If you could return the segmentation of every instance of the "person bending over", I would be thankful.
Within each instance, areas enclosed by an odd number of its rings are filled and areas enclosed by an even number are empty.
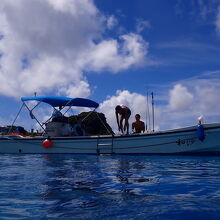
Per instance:
[[[124,105],[117,105],[115,109],[116,118],[117,120],[118,130],[122,132],[123,135],[125,131],[127,135],[129,132],[129,124],[128,120],[131,114],[131,110],[126,106]]]

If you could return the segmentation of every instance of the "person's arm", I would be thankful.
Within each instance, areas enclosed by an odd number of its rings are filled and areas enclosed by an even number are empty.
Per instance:
[[[132,126],[132,131],[134,134],[135,130],[135,125],[133,121]]]
[[[145,131],[145,123],[143,121],[142,126],[142,130],[144,134]]]
[[[118,113],[116,112],[115,111],[116,117],[118,128],[119,132],[120,131],[120,127],[119,122]]]

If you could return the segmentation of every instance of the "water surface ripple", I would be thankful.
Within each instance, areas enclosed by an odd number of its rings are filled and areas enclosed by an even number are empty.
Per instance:
[[[195,219],[220,219],[220,157],[178,156],[116,156],[66,155],[0,155],[0,219],[94,219]]]

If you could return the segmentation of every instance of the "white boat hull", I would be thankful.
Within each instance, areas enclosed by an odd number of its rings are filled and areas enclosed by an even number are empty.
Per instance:
[[[220,154],[220,123],[216,123],[212,124],[208,124],[204,125],[204,130],[205,138],[203,141],[199,140],[197,132],[197,126],[172,130],[137,135],[119,136],[120,135],[112,136],[111,135],[101,136],[68,137],[57,137],[49,138],[52,142],[52,146],[48,148],[43,147],[43,141],[47,138],[43,137],[28,137],[2,136],[0,139],[0,153],[38,153],[42,154],[47,153],[57,153],[80,154],[193,154],[197,153],[212,154]]]

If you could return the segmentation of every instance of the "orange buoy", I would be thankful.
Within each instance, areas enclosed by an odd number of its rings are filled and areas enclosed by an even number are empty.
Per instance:
[[[45,148],[49,148],[52,147],[52,141],[48,139],[45,139],[42,144],[43,144],[44,149]]]

